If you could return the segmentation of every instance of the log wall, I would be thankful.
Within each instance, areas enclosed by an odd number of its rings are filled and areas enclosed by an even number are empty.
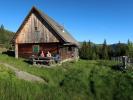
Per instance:
[[[61,48],[60,49],[60,55],[62,60],[68,59],[71,58],[75,59],[78,58],[78,48],[76,47],[70,46],[66,46]]]
[[[28,58],[32,55],[34,54],[35,55],[39,55],[39,52],[43,51],[44,51],[44,55],[45,54],[49,51],[52,53],[50,54],[54,54],[58,52],[58,45],[56,44],[51,44],[53,43],[49,44],[19,44],[18,47],[18,55],[19,57]],[[39,45],[39,51],[38,53],[34,53],[33,50],[33,46],[35,45]]]
[[[60,47],[61,45],[57,43],[42,43],[38,44],[18,44],[18,57],[27,58],[28,58],[34,54],[35,55],[39,56],[39,53],[42,51],[44,51],[45,56],[48,51],[53,55],[51,56],[53,56],[58,53],[59,53],[59,54],[61,58],[61,60],[63,60],[67,59],[72,58],[74,59],[78,57],[78,49],[75,47],[71,47],[63,46],[65,47]],[[38,53],[34,53],[33,50],[33,46],[35,45],[39,45],[39,51]]]

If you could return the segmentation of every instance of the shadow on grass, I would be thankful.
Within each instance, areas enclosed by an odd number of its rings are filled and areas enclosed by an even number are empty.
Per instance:
[[[28,64],[33,65],[33,63],[27,59],[24,59],[23,61]]]
[[[126,72],[126,69],[120,64],[115,65],[111,66],[111,69],[117,71]]]
[[[8,50],[1,53],[7,55],[11,57],[15,57],[15,51],[11,50]]]

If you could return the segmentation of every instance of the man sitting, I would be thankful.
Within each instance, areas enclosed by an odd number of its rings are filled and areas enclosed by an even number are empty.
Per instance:
[[[54,59],[56,63],[59,63],[61,60],[59,53],[57,53]]]

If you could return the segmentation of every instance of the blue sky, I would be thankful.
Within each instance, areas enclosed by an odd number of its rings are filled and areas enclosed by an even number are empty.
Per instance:
[[[5,27],[10,30],[16,32],[22,22],[29,11],[33,5],[40,9],[51,17],[55,20],[61,24],[65,26],[65,27],[78,41],[82,41],[86,40],[87,41],[91,40],[93,42],[98,43],[102,43],[105,38],[109,44],[116,43],[119,41],[123,42],[127,42],[129,38],[132,42],[133,40],[133,0],[1,0],[0,5],[0,24],[4,24]]]

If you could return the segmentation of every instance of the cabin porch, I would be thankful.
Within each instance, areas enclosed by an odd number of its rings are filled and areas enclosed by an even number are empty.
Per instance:
[[[40,52],[43,51],[45,56],[47,55],[45,54],[49,51],[51,54],[53,58],[56,54],[58,54],[60,55],[60,58],[62,61],[67,59],[74,58],[74,59],[78,57],[78,48],[74,46],[70,46],[69,44],[69,46],[65,46],[61,44],[57,43],[35,43],[33,44],[27,43],[23,44],[18,44],[14,47],[17,49],[15,49],[16,55],[15,53],[16,58],[20,57],[24,58],[28,58],[32,56],[32,55],[39,56],[40,56]]]

